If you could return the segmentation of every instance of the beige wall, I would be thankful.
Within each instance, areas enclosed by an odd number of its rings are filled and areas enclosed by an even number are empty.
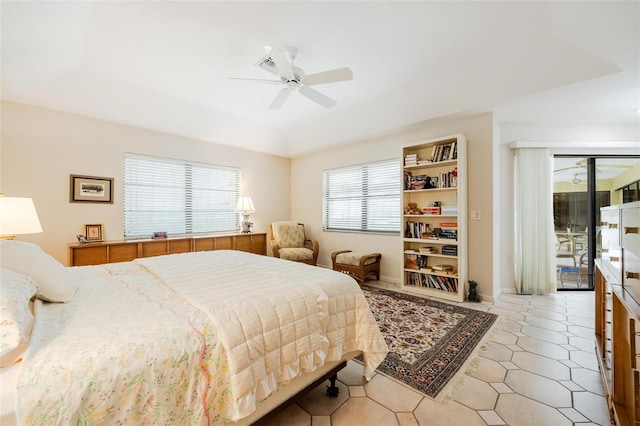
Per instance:
[[[319,265],[331,266],[330,254],[333,250],[346,249],[382,252],[381,274],[384,279],[396,282],[400,281],[403,262],[401,236],[372,235],[355,233],[322,232],[322,171],[325,169],[401,157],[401,147],[431,139],[458,133],[464,134],[468,140],[468,211],[477,210],[481,212],[481,220],[469,220],[469,278],[478,281],[481,295],[487,298],[494,298],[492,264],[492,216],[492,114],[483,114],[472,117],[429,121],[400,132],[292,159],[291,172],[291,219],[306,223],[309,234],[320,241]]]
[[[123,152],[130,152],[203,162],[240,168],[242,172],[241,193],[251,196],[257,211],[250,216],[254,222],[254,232],[267,232],[269,223],[275,220],[287,219],[289,214],[290,159],[165,134],[56,111],[7,102],[3,102],[1,113],[2,124],[0,144],[0,191],[7,196],[20,196],[33,198],[44,232],[40,234],[19,236],[18,239],[36,243],[64,264],[68,264],[67,244],[76,241],[75,236],[83,232],[83,225],[89,223],[104,223],[105,240],[118,240],[123,238],[122,186],[123,164]],[[114,179],[114,204],[69,203],[69,174],[111,177]]]

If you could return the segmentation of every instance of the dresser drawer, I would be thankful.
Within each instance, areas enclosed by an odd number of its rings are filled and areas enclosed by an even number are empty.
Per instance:
[[[623,261],[622,282],[623,286],[627,293],[633,297],[636,303],[640,304],[640,257],[628,250],[623,250]]]
[[[626,208],[622,210],[622,215],[620,228],[621,238],[621,246],[626,251],[630,251],[639,256],[640,256],[640,208]]]
[[[619,245],[612,248],[603,248],[601,256],[602,262],[602,266],[607,271],[603,271],[609,276],[607,278],[611,283],[618,284],[622,283],[622,251]]]
[[[607,225],[603,225],[601,229],[602,246],[603,248],[618,247],[621,245],[619,228],[618,227],[619,223],[609,223],[608,221]]]

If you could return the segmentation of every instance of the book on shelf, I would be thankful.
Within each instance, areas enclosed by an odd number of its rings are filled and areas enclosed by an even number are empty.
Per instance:
[[[431,254],[436,253],[436,252],[433,246],[423,246],[418,249],[419,252],[423,254]]]
[[[428,266],[428,262],[429,256],[423,255],[417,255],[417,267],[420,269],[429,269],[432,267]]]
[[[418,273],[419,272],[408,272],[407,283],[411,285],[436,289],[451,292],[456,292],[457,290],[458,281],[456,277],[442,276]]]
[[[440,264],[436,265],[433,265],[432,268],[435,271],[445,271],[443,272],[453,271],[453,267],[452,265],[444,264]]]
[[[437,162],[444,161],[453,160],[457,159],[457,145],[455,141],[448,144],[434,145],[430,157],[430,162]]]
[[[457,229],[445,228],[435,228],[438,229],[437,233],[438,237],[442,239],[446,239],[457,240],[458,235],[457,233]]]
[[[430,207],[423,207],[422,210],[423,215],[440,215],[441,208],[439,207],[434,207],[428,206]]]
[[[441,213],[439,214],[443,215],[456,216],[458,211],[457,206],[453,205],[442,205],[440,209]]]
[[[415,254],[407,254],[405,260],[405,268],[408,269],[418,269],[417,257],[419,257]]]
[[[406,155],[405,156],[405,166],[414,166],[418,165],[418,159],[417,154],[408,154]]]
[[[411,188],[411,183],[412,173],[409,171],[405,170],[404,173],[404,189],[406,190],[410,190]]]
[[[443,255],[457,256],[458,254],[458,247],[455,245],[443,245],[441,249]]]
[[[430,238],[435,235],[433,231],[430,227],[428,223],[419,222],[407,221],[405,227],[405,238],[414,238],[419,239]]]
[[[439,227],[443,229],[457,229],[458,225],[457,222],[441,222],[440,224],[439,222]]]

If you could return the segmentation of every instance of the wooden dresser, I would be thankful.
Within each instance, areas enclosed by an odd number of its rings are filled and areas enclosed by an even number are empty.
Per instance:
[[[69,266],[80,266],[129,261],[136,258],[197,251],[229,249],[254,253],[263,255],[267,255],[266,242],[266,233],[251,233],[230,235],[158,239],[127,241],[115,241],[83,244],[75,243],[69,245]]]
[[[596,313],[595,317],[596,349],[612,420],[618,425],[640,425],[640,201],[616,206],[605,207],[601,209],[602,230],[602,256],[596,260],[595,279]]]

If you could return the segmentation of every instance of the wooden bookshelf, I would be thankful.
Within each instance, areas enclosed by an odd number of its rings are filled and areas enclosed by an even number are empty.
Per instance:
[[[403,244],[402,284],[403,290],[459,302],[465,299],[467,278],[466,165],[467,140],[463,135],[458,134],[403,147],[402,156],[404,161],[402,190]],[[424,247],[431,247],[430,252],[426,253]],[[418,210],[409,208],[411,202]]]

